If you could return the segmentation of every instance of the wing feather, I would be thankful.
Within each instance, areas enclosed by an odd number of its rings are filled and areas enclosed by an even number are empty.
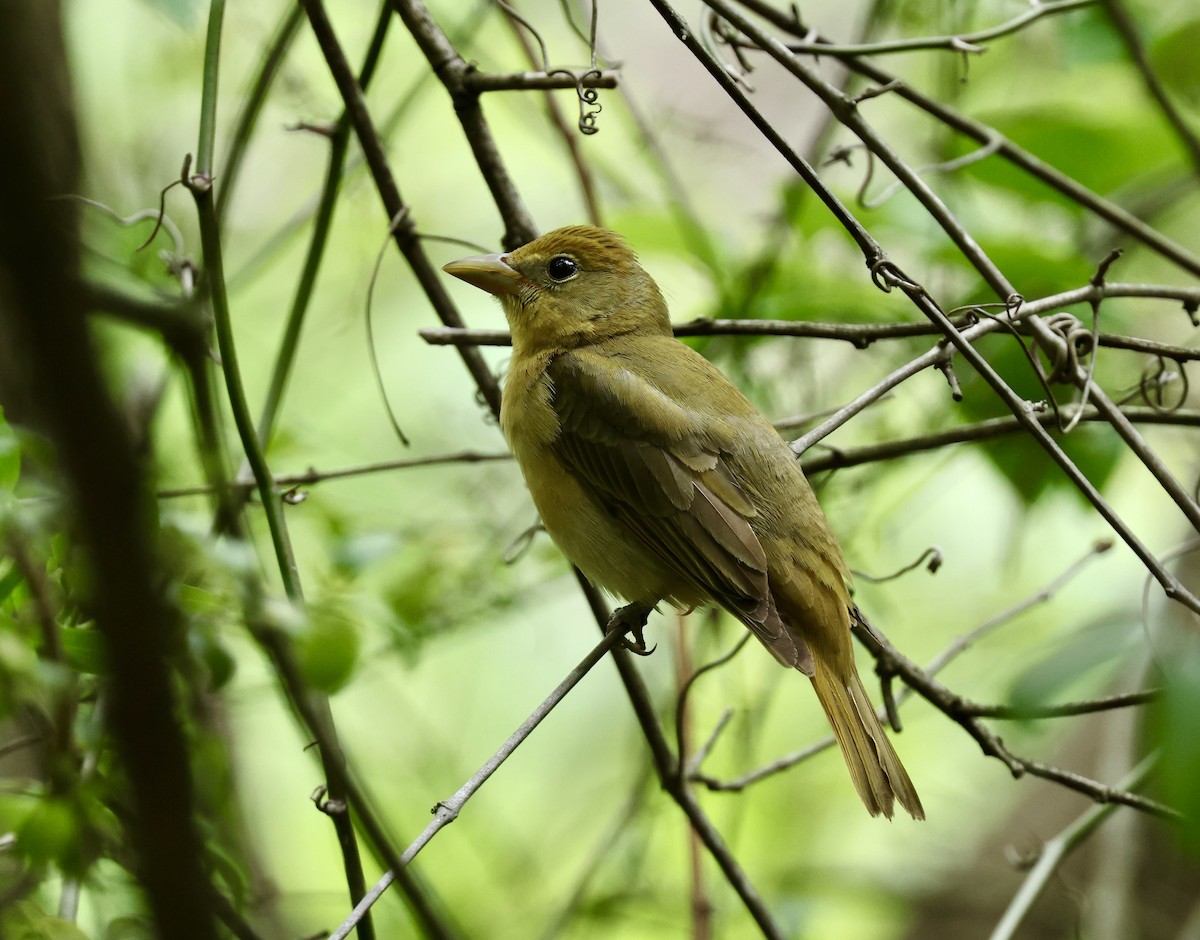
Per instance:
[[[561,429],[551,448],[566,468],[586,482],[611,515],[677,574],[687,589],[679,594],[701,593],[713,598],[741,619],[782,662],[812,675],[813,659],[803,640],[780,620],[770,588],[766,554],[750,521],[758,512],[726,463],[721,446],[707,434],[707,424],[648,381],[604,362],[590,362],[586,352],[578,350],[558,355],[546,369],[553,384],[552,401]]]

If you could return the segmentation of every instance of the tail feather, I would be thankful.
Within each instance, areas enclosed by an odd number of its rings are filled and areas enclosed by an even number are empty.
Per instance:
[[[898,799],[903,808],[916,820],[924,819],[924,810],[911,780],[882,728],[860,679],[854,671],[844,680],[819,660],[812,680],[815,691],[833,729],[855,787],[871,815],[882,815],[892,819],[894,801]]]

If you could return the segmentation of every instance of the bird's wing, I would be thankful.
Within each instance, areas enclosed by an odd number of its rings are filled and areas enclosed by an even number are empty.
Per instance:
[[[562,427],[552,446],[557,458],[590,489],[613,516],[692,587],[697,587],[743,621],[781,662],[812,675],[813,659],[804,641],[781,621],[769,586],[767,556],[749,520],[758,514],[752,501],[732,475],[720,447],[699,417],[642,377],[587,352],[575,351],[557,355],[546,370],[553,384],[553,406]]]

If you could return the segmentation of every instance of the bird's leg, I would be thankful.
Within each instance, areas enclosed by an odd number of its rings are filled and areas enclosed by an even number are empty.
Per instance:
[[[647,656],[654,652],[656,645],[647,649],[643,634],[643,630],[654,606],[639,602],[635,602],[614,610],[605,629],[606,634],[616,631],[626,634],[632,634],[632,640],[627,638],[622,641],[624,649],[641,656]]]

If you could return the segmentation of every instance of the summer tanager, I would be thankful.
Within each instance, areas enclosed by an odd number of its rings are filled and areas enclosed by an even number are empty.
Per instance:
[[[714,600],[747,626],[781,663],[808,675],[834,731],[855,786],[870,813],[891,817],[895,798],[917,820],[925,816],[917,792],[879,723],[856,669],[851,644],[849,573],[842,551],[788,444],[716,367],[672,335],[665,299],[619,235],[596,227],[575,226],[555,230],[511,252],[472,257],[446,264],[443,270],[499,297],[513,335],[513,353],[502,398],[501,423],[547,531],[570,560],[594,583],[647,609],[662,599],[684,609]]]

